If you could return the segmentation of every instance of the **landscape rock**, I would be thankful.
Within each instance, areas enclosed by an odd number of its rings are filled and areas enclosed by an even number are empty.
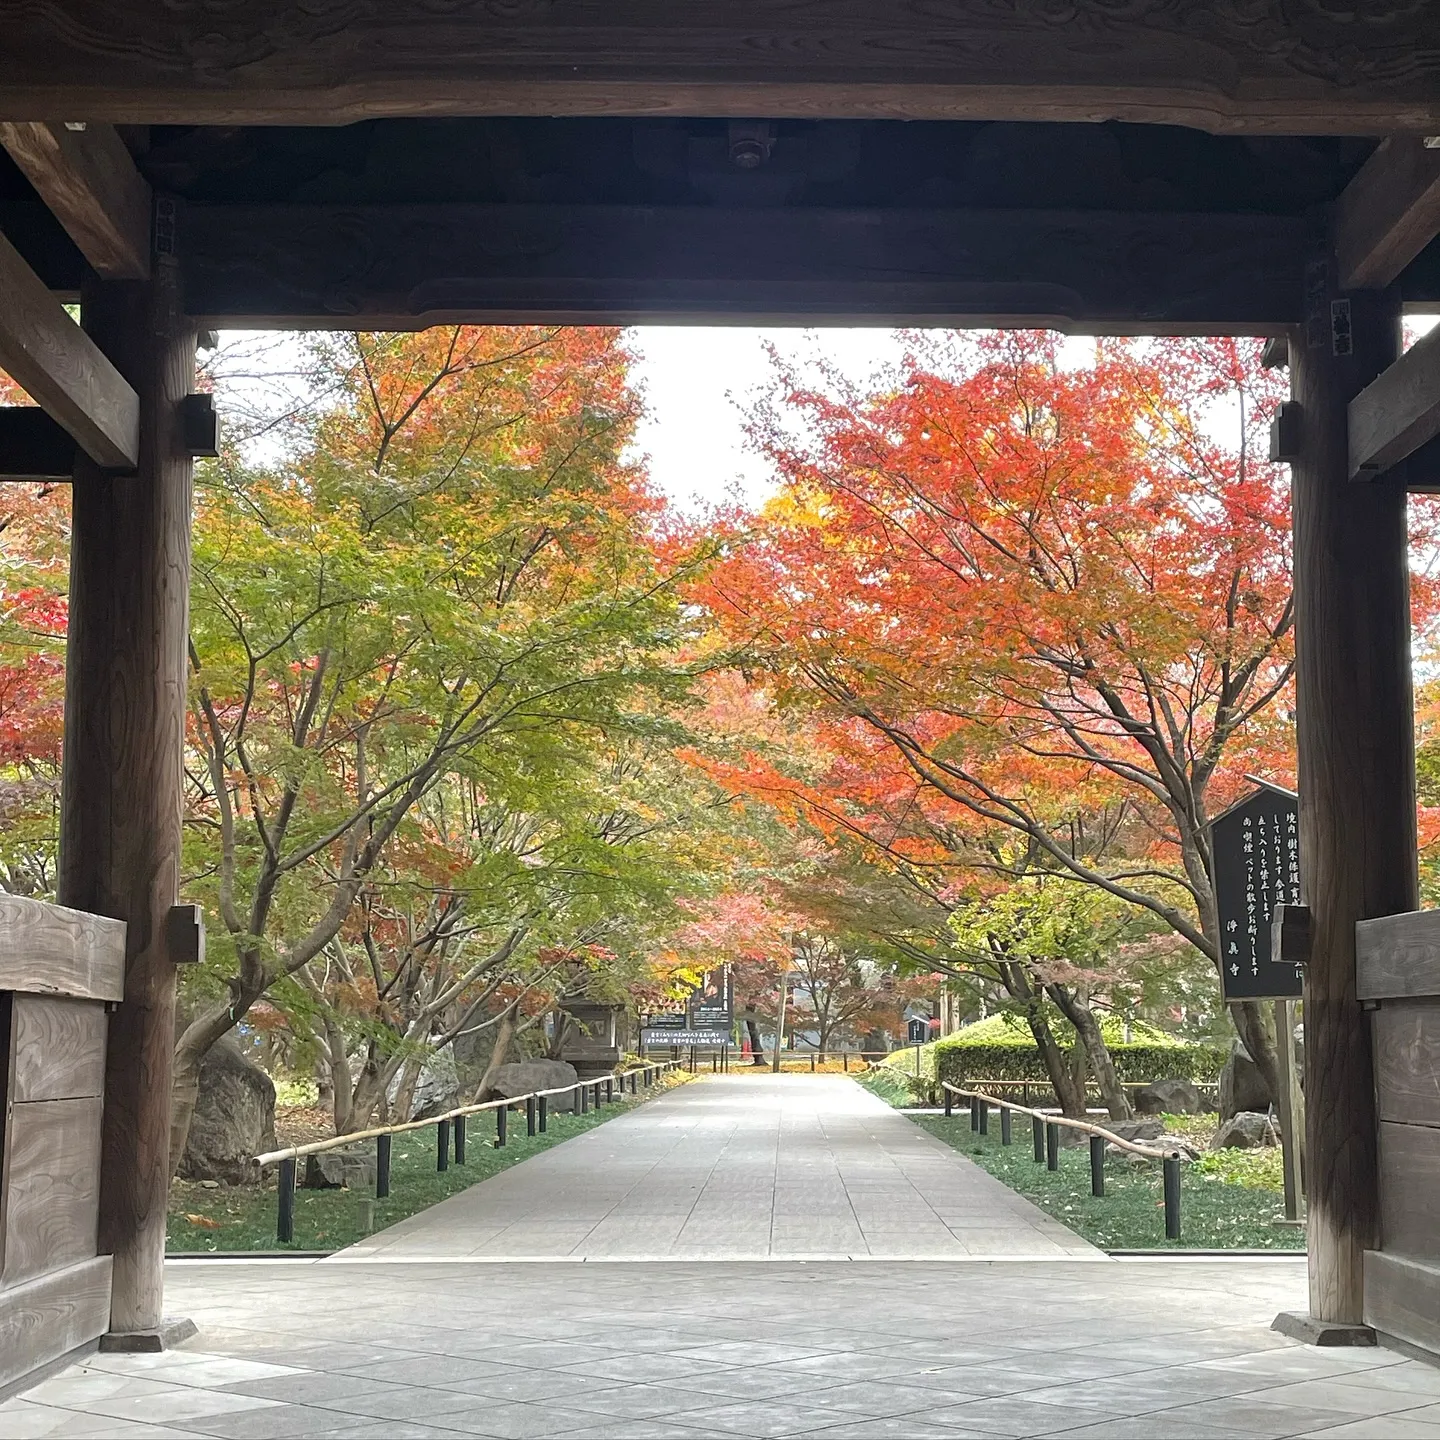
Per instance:
[[[202,1062],[199,1075],[199,1094],[178,1175],[183,1179],[239,1185],[260,1183],[261,1174],[250,1162],[255,1155],[277,1148],[275,1125],[276,1092],[269,1075],[245,1057],[233,1037],[226,1037],[213,1046]]]
[[[1139,1118],[1126,1121],[1092,1116],[1091,1121],[1119,1138],[1139,1143],[1149,1143],[1153,1137],[1159,1137],[1164,1131],[1163,1121],[1156,1118]],[[1063,1125],[1060,1129],[1061,1148],[1083,1148],[1089,1146],[1090,1134]]]
[[[1133,1094],[1133,1104],[1137,1114],[1145,1115],[1178,1114],[1200,1114],[1206,1108],[1200,1092],[1191,1081],[1179,1078],[1161,1079],[1139,1089]]]
[[[306,1189],[373,1189],[376,1178],[375,1154],[337,1150],[306,1156],[303,1185]]]
[[[461,1083],[454,1055],[448,1048],[436,1052],[425,1061],[415,1088],[410,1118],[415,1121],[440,1115],[461,1105]]]
[[[1244,1112],[1258,1112],[1268,1110],[1271,1100],[1269,1090],[1258,1068],[1243,1045],[1238,1040],[1232,1043],[1231,1053],[1221,1073],[1219,1087],[1219,1111],[1222,1122]]]
[[[1222,1122],[1211,1144],[1212,1149],[1237,1148],[1244,1149],[1256,1148],[1279,1144],[1278,1128],[1267,1113],[1243,1111]]]
[[[499,1067],[492,1078],[491,1089],[495,1097],[511,1098],[543,1090],[575,1084],[578,1077],[575,1068],[566,1062],[543,1059],[533,1059],[507,1063]],[[566,1112],[574,1108],[576,1097],[573,1093],[569,1095],[549,1097],[548,1108],[551,1113]]]

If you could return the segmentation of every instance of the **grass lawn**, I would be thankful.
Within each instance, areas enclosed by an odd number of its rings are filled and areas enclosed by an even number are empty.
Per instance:
[[[1304,1228],[1274,1223],[1283,1219],[1283,1182],[1279,1149],[1206,1151],[1197,1161],[1182,1165],[1180,1241],[1166,1241],[1160,1163],[1107,1158],[1105,1197],[1091,1196],[1088,1146],[1061,1150],[1057,1173],[1034,1161],[1029,1117],[1015,1115],[1012,1147],[1000,1145],[998,1112],[991,1112],[989,1134],[983,1137],[971,1131],[968,1107],[957,1106],[954,1116],[918,1115],[909,1117],[1098,1247],[1106,1249],[1254,1249],[1296,1251],[1305,1249]],[[891,1106],[908,1107],[916,1103],[907,1084],[883,1067],[869,1071],[860,1082]],[[1215,1129],[1215,1116],[1164,1116],[1167,1130],[1206,1146]]]
[[[1304,1250],[1304,1229],[1271,1223],[1283,1218],[1283,1196],[1267,1188],[1233,1182],[1222,1173],[1206,1172],[1206,1159],[1181,1166],[1181,1240],[1166,1242],[1160,1162],[1132,1162],[1113,1156],[1107,1159],[1104,1198],[1090,1195],[1089,1148],[1061,1149],[1057,1173],[1034,1161],[1029,1117],[1016,1116],[1013,1144],[1007,1148],[1000,1144],[998,1116],[992,1114],[990,1134],[982,1137],[971,1131],[968,1109],[951,1117],[915,1115],[912,1119],[1092,1243],[1103,1249],[1235,1249]]]
[[[275,1236],[277,1192],[274,1167],[268,1171],[264,1185],[207,1189],[198,1183],[176,1180],[170,1191],[167,1246],[168,1252],[334,1251],[412,1215],[543,1150],[590,1129],[693,1077],[683,1072],[670,1072],[648,1090],[584,1114],[550,1114],[546,1134],[527,1139],[523,1110],[510,1113],[506,1148],[495,1149],[493,1114],[470,1116],[467,1128],[467,1164],[436,1171],[436,1128],[430,1126],[393,1137],[390,1196],[376,1201],[371,1190],[296,1190],[293,1244],[281,1246]],[[373,1154],[373,1141],[360,1143],[361,1152]]]

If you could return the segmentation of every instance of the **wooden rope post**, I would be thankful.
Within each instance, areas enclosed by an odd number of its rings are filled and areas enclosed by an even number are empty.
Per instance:
[[[542,1094],[537,1097],[538,1128],[539,1133],[546,1134],[548,1123],[548,1098]]]
[[[1045,1127],[1043,1119],[1036,1114],[1032,1119],[1033,1156],[1035,1163],[1044,1163],[1046,1157],[1045,1138]]]
[[[1045,1122],[1045,1157],[1047,1170],[1051,1172],[1058,1172],[1059,1138],[1059,1126],[1053,1122]]]
[[[450,1139],[449,1134],[450,1126],[447,1120],[443,1119],[437,1122],[436,1167],[437,1172],[448,1171],[449,1159]]]
[[[1001,1137],[1002,1146],[1010,1146],[1012,1142],[1012,1112],[1008,1106],[1002,1106],[1000,1111]]]
[[[377,1199],[387,1198],[390,1193],[392,1137],[389,1134],[382,1134],[376,1137],[376,1182],[375,1193]]]
[[[456,1115],[453,1120],[454,1160],[456,1165],[464,1165],[466,1161],[465,1151],[466,1137],[466,1117],[462,1115]]]
[[[288,1158],[280,1162],[277,1175],[277,1222],[276,1231],[277,1241],[282,1244],[292,1244],[294,1233],[294,1211],[297,1161],[293,1158]]]
[[[1106,1142],[1102,1136],[1092,1134],[1089,1138],[1091,1182],[1092,1196],[1103,1197],[1105,1193],[1105,1181],[1104,1166]]]
[[[495,1110],[496,1121],[496,1132],[494,1144],[496,1148],[504,1148],[507,1142],[508,1106],[502,1105]]]

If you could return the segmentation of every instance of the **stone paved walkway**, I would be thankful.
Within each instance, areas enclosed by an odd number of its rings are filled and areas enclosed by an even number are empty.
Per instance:
[[[844,1440],[1054,1436],[1169,1440],[1440,1440],[1440,1370],[1386,1350],[1314,1350],[1268,1330],[1277,1310],[1304,1308],[1305,1270],[1299,1259],[1113,1261],[1073,1241],[1044,1258],[982,1257],[966,1251],[971,1230],[1002,1231],[1029,1246],[1030,1207],[973,1182],[973,1169],[902,1120],[846,1093],[845,1082],[705,1081],[534,1158],[403,1227],[410,1237],[378,1254],[315,1260],[180,1260],[166,1267],[170,1308],[201,1326],[197,1339],[165,1356],[93,1356],[0,1405],[0,1440],[55,1436],[155,1440],[311,1437],[686,1440],[805,1436]],[[735,1259],[731,1250],[761,1243],[728,1172],[733,1162],[770,1210],[769,1256],[788,1243],[810,1204],[825,1233],[846,1236],[848,1260]],[[906,1238],[870,1221],[883,1192],[897,1198],[921,1248],[951,1244],[944,1258],[881,1259]],[[656,1261],[603,1253],[624,1214],[669,1240]],[[535,1245],[570,1236],[564,1258],[515,1263],[485,1252],[500,1235]],[[427,1258],[444,1210],[475,1230],[454,1252]],[[681,1259],[681,1245],[704,1247],[698,1217],[714,1238],[713,1259]],[[758,1140],[741,1135],[734,1113],[753,1099]],[[628,1183],[602,1179],[602,1157],[627,1170]],[[522,1222],[512,1207],[523,1193],[540,1208]],[[638,1188],[649,1173],[649,1193],[670,1198],[649,1208]],[[965,1225],[964,1214],[1002,1215],[998,1223]],[[668,1155],[683,1184],[655,1171]]]
[[[698,1259],[852,1258],[951,1259],[976,1256],[1101,1258],[1100,1252],[853,1082],[841,1076],[706,1076],[470,1189],[346,1251],[344,1259]]]

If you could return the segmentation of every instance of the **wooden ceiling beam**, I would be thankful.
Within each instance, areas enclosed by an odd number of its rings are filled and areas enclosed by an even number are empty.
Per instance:
[[[1440,149],[1429,148],[1420,136],[1393,136],[1385,139],[1340,196],[1335,208],[1334,235],[1341,289],[1381,289],[1392,283],[1440,231]]]
[[[61,425],[100,467],[131,470],[137,465],[139,448],[139,402],[135,391],[60,304],[6,238],[0,234],[0,367]]]
[[[355,0],[343,6],[272,0],[198,7],[161,0],[0,0],[0,94],[7,114],[181,124],[332,124],[388,115],[677,115],[749,117],[1100,121],[1110,119],[1185,125],[1219,132],[1372,134],[1440,132],[1440,12],[1422,3],[1371,5],[1359,25],[1350,6],[1243,6],[1172,0],[1123,5],[968,4],[961,0],[606,0],[483,0],[438,6],[431,0]]]
[[[90,122],[77,129],[61,123],[0,121],[0,142],[92,266],[102,277],[139,280],[149,276],[152,199],[150,190],[113,125]]]
[[[1016,210],[776,208],[443,204],[378,206],[189,206],[180,219],[187,307],[200,325],[408,329],[441,322],[507,323],[786,322],[1046,325],[1112,333],[1272,334],[1302,319],[1304,265],[1319,237],[1306,219],[1268,215]]]
[[[1351,478],[1369,478],[1398,464],[1440,434],[1440,327],[1423,337],[1350,402],[1348,409]]]

